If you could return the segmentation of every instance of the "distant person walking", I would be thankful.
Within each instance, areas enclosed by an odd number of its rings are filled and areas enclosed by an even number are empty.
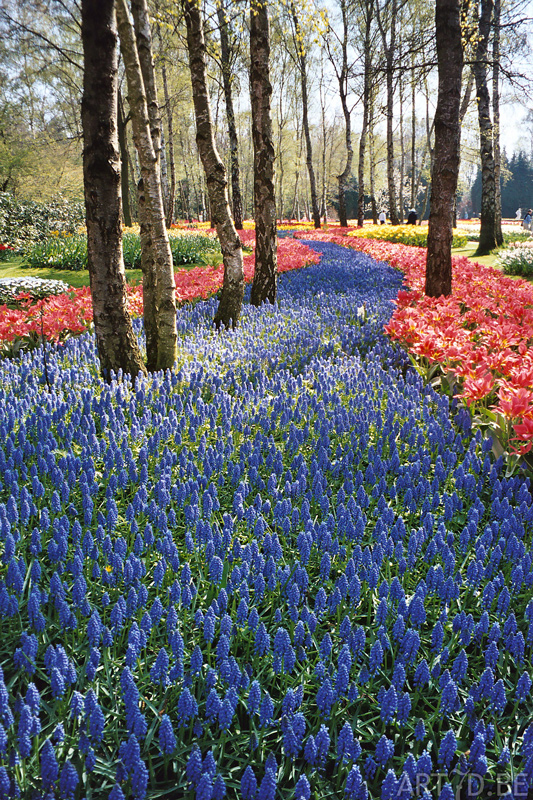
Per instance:
[[[524,218],[522,223],[522,227],[527,230],[531,230],[531,223],[532,219],[531,214],[531,210],[528,210]]]
[[[516,221],[520,221],[522,218],[522,211],[521,207],[517,209],[516,214]]]
[[[417,214],[415,209],[411,209],[408,216],[407,220],[407,224],[412,225],[416,225],[418,220]]]
[[[382,225],[386,223],[386,214],[384,210],[383,209],[380,213],[378,218],[380,223]]]

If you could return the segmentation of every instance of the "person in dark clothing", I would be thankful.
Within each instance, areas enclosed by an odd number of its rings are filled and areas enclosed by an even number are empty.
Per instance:
[[[408,216],[407,220],[407,224],[412,225],[416,225],[417,223],[418,218],[415,209],[411,209]]]

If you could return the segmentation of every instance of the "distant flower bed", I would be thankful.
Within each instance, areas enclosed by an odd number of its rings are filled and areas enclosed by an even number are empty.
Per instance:
[[[508,245],[508,247],[500,252],[498,258],[498,263],[506,274],[513,275],[518,275],[526,277],[533,275],[533,240],[529,237],[527,241],[517,241]]]
[[[171,229],[184,230],[192,230],[196,229],[201,230],[212,230],[210,221],[204,221],[192,220],[191,222],[181,221],[172,224]],[[255,229],[255,222],[252,220],[243,220],[243,226],[245,230],[251,230]]]
[[[407,245],[421,247],[427,247],[428,228],[414,225],[366,225],[361,228],[349,231],[347,235],[358,238],[369,239],[375,239],[404,244]],[[465,233],[455,230],[453,236],[452,247],[465,247],[468,241],[468,237]]]
[[[35,277],[28,277],[24,278],[14,278],[0,279],[0,305],[5,304],[12,304],[19,300],[26,300],[33,301],[45,298],[51,295],[58,295],[69,291],[70,288],[68,284],[60,280],[48,280]]]
[[[314,228],[313,222],[305,220],[306,221],[285,221],[277,225],[277,230],[281,231],[306,230],[307,229],[313,230]]]

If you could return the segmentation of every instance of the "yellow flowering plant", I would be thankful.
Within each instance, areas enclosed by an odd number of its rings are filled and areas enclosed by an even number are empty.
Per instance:
[[[367,239],[375,239],[385,241],[401,243],[406,245],[422,247],[427,247],[428,228],[414,225],[365,225],[364,227],[348,232],[348,236]],[[464,247],[468,244],[468,239],[466,234],[454,229],[452,247]]]

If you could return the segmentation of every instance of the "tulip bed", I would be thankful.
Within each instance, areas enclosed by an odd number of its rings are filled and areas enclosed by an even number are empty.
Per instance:
[[[316,242],[321,263],[281,276],[278,305],[256,309],[246,304],[238,331],[216,334],[213,330],[214,298],[179,309],[180,360],[176,372],[105,385],[99,380],[94,337],[88,333],[46,347],[49,390],[45,389],[43,349],[0,363],[0,668],[0,798],[163,798],[271,800],[398,798],[453,800],[458,787],[482,793],[514,783],[514,798],[524,797],[533,775],[531,652],[533,641],[533,504],[527,483],[504,476],[479,433],[472,435],[468,415],[421,380],[402,351],[382,333],[401,282],[400,272],[360,252]]]
[[[513,460],[528,453],[533,446],[533,288],[530,283],[506,277],[497,269],[473,263],[464,258],[453,258],[453,294],[446,298],[429,298],[424,295],[425,255],[420,249],[392,243],[355,239],[333,233],[318,232],[311,238],[325,240],[361,250],[386,261],[403,272],[408,290],[399,292],[395,313],[385,330],[391,337],[401,342],[415,358],[420,369],[427,376],[438,365],[451,391],[466,402],[477,422],[489,429]]]

